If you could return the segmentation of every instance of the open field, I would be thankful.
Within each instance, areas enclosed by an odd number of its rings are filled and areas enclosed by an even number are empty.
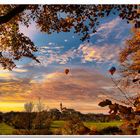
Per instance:
[[[109,126],[119,126],[123,123],[120,121],[105,122],[95,122],[89,121],[91,122],[84,122],[84,125],[91,129],[95,129],[94,128],[98,130],[100,130]],[[12,135],[12,133],[14,130],[15,129],[11,127],[4,123],[0,123],[0,135]],[[66,121],[53,121],[53,123],[51,125],[51,130],[52,132],[58,129],[58,128],[62,128],[65,122]],[[140,128],[138,133],[139,135],[140,133]]]
[[[93,122],[89,121],[91,122],[84,122],[84,125],[91,129],[93,128],[97,128],[95,129],[100,130],[109,126],[119,126],[123,123],[121,121],[117,121],[107,122]]]
[[[105,128],[109,126],[119,126],[123,123],[121,121],[117,121],[107,122],[94,122],[90,121],[88,122],[84,122],[84,125],[91,129],[94,128],[96,128],[98,130]],[[51,126],[51,131],[55,130],[55,129],[63,127],[63,126],[65,122],[66,121],[53,121],[52,125]]]
[[[11,126],[8,126],[8,125],[4,123],[0,123],[0,135],[11,135],[14,130]]]

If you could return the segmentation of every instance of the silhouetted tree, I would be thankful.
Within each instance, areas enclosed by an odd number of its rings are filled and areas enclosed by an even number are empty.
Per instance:
[[[29,103],[25,103],[24,106],[25,110],[28,114],[27,118],[28,116],[28,128],[30,131],[31,127],[31,112],[33,111],[34,105],[32,102],[27,102]]]

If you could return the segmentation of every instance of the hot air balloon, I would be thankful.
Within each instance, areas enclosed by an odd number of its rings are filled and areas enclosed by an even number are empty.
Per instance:
[[[111,67],[109,70],[110,74],[113,75],[115,73],[116,69],[115,67]]]
[[[65,69],[65,74],[67,75],[69,73],[69,69]]]

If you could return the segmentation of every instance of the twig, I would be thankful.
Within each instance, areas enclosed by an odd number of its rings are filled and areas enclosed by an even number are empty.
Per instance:
[[[134,106],[134,103],[130,100],[128,96],[118,85],[114,80],[112,76],[111,75],[111,79],[117,88],[124,96],[129,102],[130,103]]]

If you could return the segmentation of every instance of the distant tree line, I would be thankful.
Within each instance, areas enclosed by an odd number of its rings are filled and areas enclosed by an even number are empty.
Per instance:
[[[73,109],[66,111],[61,112],[56,108],[52,109],[48,110],[50,111],[44,111],[40,112],[40,116],[42,116],[41,120],[43,120],[43,117],[46,121],[46,119],[50,119],[54,121],[57,120],[68,120],[72,117],[76,117],[80,118],[81,121],[88,121],[103,122],[107,122],[112,121],[112,117],[111,119],[110,115],[101,114],[97,114],[91,113],[84,114],[78,111],[76,111]],[[27,117],[28,115],[29,117],[28,112],[18,112],[10,111],[12,112],[2,113],[1,111],[0,116],[0,122],[2,122],[2,121],[8,124],[13,126],[13,125],[18,128],[23,128],[27,125],[25,125],[21,123],[26,123],[27,120],[27,123],[29,118]],[[39,119],[38,114],[38,112],[31,112],[30,117],[31,118],[31,122],[36,120],[37,122],[37,116]],[[114,117],[114,120],[118,120],[120,119],[117,115],[115,119]],[[18,123],[19,121],[19,125]]]

